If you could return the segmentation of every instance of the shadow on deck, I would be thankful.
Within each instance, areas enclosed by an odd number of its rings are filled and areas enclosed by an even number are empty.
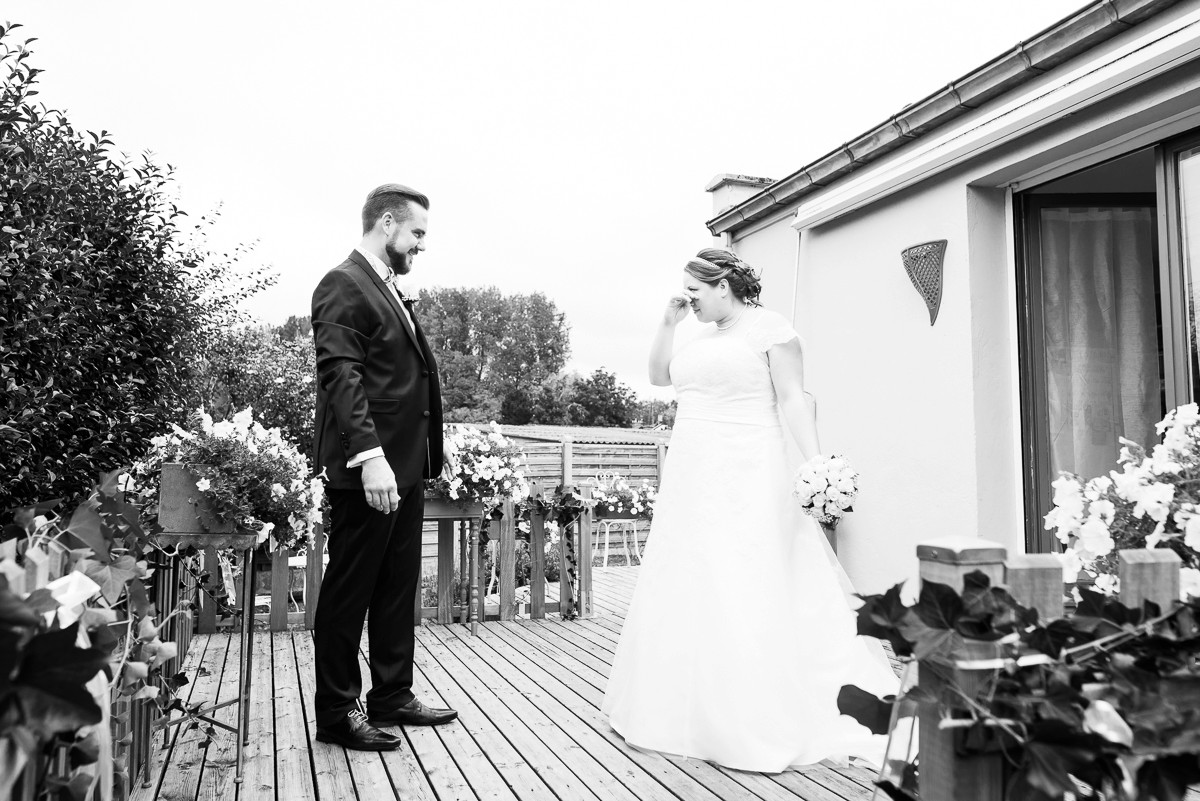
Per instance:
[[[456,707],[461,718],[445,727],[404,729],[402,749],[384,754],[355,752],[314,741],[312,645],[311,631],[256,632],[251,725],[244,783],[234,785],[234,736],[219,731],[210,738],[201,728],[176,733],[164,749],[161,732],[156,741],[156,782],[133,793],[134,801],[220,798],[341,801],[348,799],[507,799],[560,801],[760,799],[764,801],[865,801],[871,797],[873,775],[863,768],[819,765],[774,775],[740,772],[702,762],[634,750],[609,728],[599,706],[623,618],[639,568],[614,566],[594,571],[595,616],[586,620],[526,620],[480,624],[480,636],[472,638],[464,625],[426,625],[419,629],[415,692],[430,705]],[[196,636],[183,667],[192,677],[192,701],[235,696],[239,643],[227,634]],[[234,706],[219,711],[232,723]],[[370,678],[362,655],[364,681]]]

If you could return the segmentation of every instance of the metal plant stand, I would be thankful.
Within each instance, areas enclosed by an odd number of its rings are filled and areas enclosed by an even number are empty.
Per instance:
[[[243,781],[244,748],[249,742],[249,726],[254,608],[253,552],[257,544],[257,534],[214,534],[206,533],[160,534],[156,536],[157,542],[164,547],[182,548],[192,546],[198,549],[236,550],[242,553],[243,563],[241,623],[241,645],[239,659],[239,692],[236,698],[199,708],[193,716],[236,734],[236,762],[235,785]],[[237,704],[237,726],[231,726],[211,716],[214,711]],[[186,715],[172,721],[169,711],[167,716],[155,722],[153,727],[168,729],[190,719]],[[146,778],[150,776],[151,759],[146,760]]]

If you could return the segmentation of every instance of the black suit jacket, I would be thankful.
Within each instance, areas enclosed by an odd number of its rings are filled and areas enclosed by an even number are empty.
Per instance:
[[[381,446],[401,488],[438,474],[442,466],[442,413],[439,378],[434,357],[421,331],[409,325],[395,296],[360,253],[353,251],[347,260],[327,273],[312,294],[312,322],[318,380],[314,453],[317,472],[325,469],[330,489],[362,489],[361,468],[347,468],[347,461],[357,454]]]

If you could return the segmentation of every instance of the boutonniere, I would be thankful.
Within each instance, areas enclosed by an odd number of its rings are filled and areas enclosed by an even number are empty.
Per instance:
[[[394,272],[389,272],[387,276],[382,279],[386,285],[393,285],[403,303],[415,303],[419,301],[419,296],[409,291],[401,284],[400,276]]]
[[[414,304],[419,301],[419,296],[407,292],[403,290],[399,290],[401,301],[405,303]]]

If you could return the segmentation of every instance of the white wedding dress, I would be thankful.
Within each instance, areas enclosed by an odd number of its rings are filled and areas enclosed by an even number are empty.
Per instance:
[[[856,635],[854,615],[835,560],[816,521],[802,513],[790,490],[796,465],[791,463],[765,351],[798,336],[781,314],[750,306],[735,325],[722,332],[711,326],[676,351],[669,368],[677,392],[678,411],[640,576],[625,619],[602,706],[613,727],[631,746],[712,761],[734,769],[769,772],[856,755],[881,765],[886,741],[838,712],[836,699],[842,684],[851,683],[881,696],[897,692],[899,683],[880,650]]]

